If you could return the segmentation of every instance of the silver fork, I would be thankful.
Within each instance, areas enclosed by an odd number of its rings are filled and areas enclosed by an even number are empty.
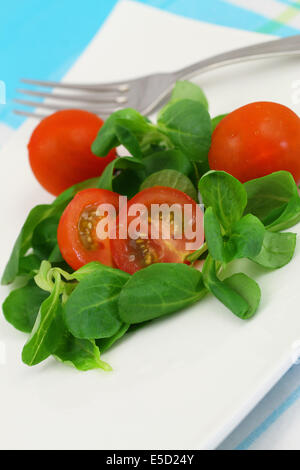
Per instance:
[[[177,80],[189,79],[202,73],[224,66],[249,60],[267,58],[277,56],[295,55],[300,53],[300,35],[266,42],[234,50],[213,56],[173,73],[161,73],[113,83],[97,84],[74,84],[26,79],[20,80],[24,83],[41,87],[53,88],[65,91],[53,93],[28,89],[17,90],[18,92],[35,97],[48,98],[43,102],[20,99],[14,100],[20,104],[54,112],[62,109],[79,108],[93,112],[105,118],[115,111],[128,107],[135,108],[144,115],[148,115],[156,109],[166,98]],[[14,110],[17,114],[42,118],[46,116],[42,113],[19,110]]]

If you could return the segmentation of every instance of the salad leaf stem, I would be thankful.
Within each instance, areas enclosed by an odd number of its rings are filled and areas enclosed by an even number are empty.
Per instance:
[[[186,256],[185,260],[193,264],[194,263],[204,254],[208,251],[208,247],[207,242],[205,242],[200,249]]]
[[[52,354],[54,353],[58,346],[65,330],[62,314],[62,307],[60,302],[61,286],[61,278],[59,273],[54,273],[54,287],[50,296],[42,303],[37,319],[30,337],[23,349],[22,358],[24,363],[30,366],[36,365],[48,358]]]

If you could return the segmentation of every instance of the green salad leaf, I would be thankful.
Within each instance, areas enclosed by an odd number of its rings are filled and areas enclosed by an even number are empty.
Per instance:
[[[3,274],[1,281],[3,285],[11,284],[18,276],[24,274],[24,271],[22,263],[26,254],[30,248],[33,248],[33,235],[36,228],[45,220],[49,218],[54,218],[59,219],[66,207],[78,191],[88,188],[97,187],[98,178],[94,179],[90,179],[69,188],[56,198],[52,204],[42,205],[38,205],[31,210],[26,220],[16,241],[12,252]],[[49,222],[45,222],[46,226]],[[53,250],[57,250],[56,246]]]
[[[33,277],[34,275],[39,269],[41,262],[41,261],[40,257],[33,253],[31,253],[25,256],[21,256],[19,259],[19,264],[18,275],[21,276],[26,276]]]
[[[59,217],[55,216],[53,217],[49,217],[43,220],[38,224],[34,230],[32,238],[32,247],[35,253],[42,259],[48,259],[52,254],[54,249],[57,245],[57,230],[59,221]]]
[[[11,292],[10,293],[4,302],[2,307],[4,315],[7,321],[13,325],[16,329],[26,333],[31,333],[35,323],[41,305],[48,296],[49,294],[38,287],[33,280],[29,280],[25,286],[16,289]]]
[[[53,216],[57,211],[56,207],[49,205],[39,205],[32,209],[28,216],[16,241],[11,255],[5,270],[1,281],[4,285],[12,283],[18,275],[20,267],[20,258],[23,257],[31,246],[33,233],[38,224],[47,218]]]
[[[54,273],[54,287],[50,296],[46,298],[41,305],[35,324],[30,337],[23,349],[22,355],[22,359],[25,364],[32,366],[39,364],[55,352],[65,331],[62,313],[62,306],[60,300],[62,282],[61,277],[58,273]]]
[[[91,339],[108,338],[117,333],[121,326],[121,322],[118,316],[118,300],[122,288],[130,276],[122,271],[115,269],[99,270],[86,276],[77,286],[70,296],[65,305],[64,317],[67,328],[75,337],[85,339]]]
[[[119,173],[115,178],[113,182],[114,191],[120,195],[127,196],[129,200],[139,192],[140,186],[143,180],[135,171],[129,170],[125,170]]]
[[[285,171],[279,171],[263,177],[249,181],[243,185],[247,191],[248,201],[245,213],[251,213],[259,218],[270,231],[277,231],[287,229],[294,225],[300,221],[300,199],[297,186],[291,174]]]
[[[96,339],[96,343],[98,347],[102,354],[108,350],[118,341],[126,334],[130,327],[130,325],[128,324],[122,324],[119,330],[112,336],[108,338]]]
[[[163,114],[168,107],[179,101],[187,99],[198,102],[204,106],[208,110],[209,107],[207,98],[205,94],[201,88],[195,84],[188,81],[177,81],[177,82],[172,92],[170,100],[164,108],[159,112],[159,118]]]
[[[119,299],[119,315],[121,320],[125,323],[134,324],[143,322],[169,314],[182,309],[198,301],[206,294],[206,290],[203,285],[201,273],[193,268],[183,264],[154,264],[132,275],[121,291]]]
[[[178,101],[188,99],[199,102],[208,110],[208,106],[209,107],[207,98],[202,89],[197,85],[188,81],[177,81],[177,82],[172,92],[171,98],[169,104],[173,104]]]
[[[168,169],[171,170],[175,170],[187,176],[191,173],[193,168],[191,163],[181,150],[173,149],[160,152],[156,152],[153,154],[148,156],[143,159],[143,163],[145,167],[147,176],[160,171]]]
[[[238,317],[245,320],[251,318],[255,313],[259,305],[261,294],[260,289],[256,282],[241,272],[222,281],[218,278],[216,271],[216,263],[209,254],[205,262],[203,270],[203,280],[206,287],[214,296]]]
[[[100,352],[94,341],[85,339],[79,339],[74,337],[66,331],[58,347],[55,351],[54,355],[59,361],[73,365],[76,368],[81,371],[87,371],[95,369],[102,369],[106,371],[112,371],[110,365],[100,359]]]
[[[248,309],[246,313],[241,316],[237,315],[244,320],[252,318],[256,313],[260,303],[261,297],[261,291],[257,283],[252,279],[243,273],[237,273],[225,279],[223,283],[233,291],[245,299],[248,304]]]
[[[90,275],[99,272],[103,273],[110,272],[114,272],[113,268],[111,268],[100,263],[101,262],[96,262],[91,262],[83,266],[71,274],[63,272],[60,273],[68,280],[74,280],[81,281]]]
[[[197,200],[197,192],[194,186],[189,178],[185,175],[175,170],[165,169],[151,175],[147,177],[141,185],[140,190],[142,190],[156,186],[162,186],[174,188],[179,190],[189,195],[192,199]]]
[[[92,188],[96,188],[98,183],[99,177],[95,177],[97,178],[92,178],[79,183],[72,186],[64,191],[56,198],[52,204],[53,206],[65,208],[78,192],[87,189]]]
[[[260,252],[262,247],[265,234],[265,228],[258,218],[250,214],[243,217],[232,226],[232,231],[226,246],[227,251],[233,255],[231,259],[240,258],[256,257]]]
[[[206,210],[204,215],[204,219],[205,237],[207,246],[210,253],[214,260],[227,263],[227,255],[224,240],[222,235],[222,231],[220,223],[215,214],[213,207],[209,206]],[[187,259],[191,261],[197,260],[202,253],[198,251],[195,258],[193,254]]]
[[[273,232],[275,232],[288,229],[300,222],[300,199],[299,195],[294,195],[286,205],[281,213],[277,218],[267,225],[267,229]]]
[[[211,118],[208,111],[208,103],[203,90],[196,85],[185,81],[179,81],[174,88],[170,100],[160,112],[156,124],[133,109],[128,108],[113,113],[102,126],[91,148],[98,158],[104,157],[114,148],[122,145],[129,152],[127,157],[117,157],[108,165],[100,176],[75,185],[65,191],[50,204],[37,206],[29,213],[15,244],[2,278],[2,284],[10,284],[19,276],[18,287],[9,294],[3,305],[3,315],[17,329],[30,335],[22,353],[23,362],[31,366],[39,364],[52,355],[61,362],[71,365],[81,371],[96,369],[111,370],[111,366],[102,360],[102,355],[132,330],[146,326],[151,321],[186,308],[202,299],[209,292],[240,319],[247,320],[253,317],[259,308],[261,292],[257,283],[243,272],[228,276],[228,272],[234,272],[234,261],[238,259],[250,260],[265,269],[278,269],[292,261],[296,245],[296,234],[283,231],[300,222],[300,195],[293,177],[288,171],[279,171],[243,184],[225,171],[210,171],[208,157],[211,144],[212,133],[227,114]],[[205,240],[201,248],[185,257],[185,263],[155,263],[131,275],[115,268],[105,266],[95,260],[74,272],[63,259],[58,245],[57,230],[62,213],[78,192],[87,188],[102,188],[131,198],[141,190],[156,186],[165,186],[178,189],[197,201],[199,196],[203,204]],[[193,264],[201,258],[202,263]]]
[[[232,225],[231,232],[229,236],[224,237],[222,233],[222,228],[219,221],[216,216],[213,208],[209,207],[205,212],[204,218],[205,236],[209,252],[214,259],[223,263],[227,263],[235,259],[256,257],[261,251],[265,234],[265,228],[258,218],[250,214],[243,217]]]
[[[275,269],[281,268],[290,262],[294,254],[296,245],[296,234],[290,233],[273,233],[265,230],[265,232],[262,249],[256,256],[249,256],[250,259],[260,265],[266,268]]]
[[[186,99],[174,103],[166,107],[165,111],[159,116],[158,125],[160,131],[168,136],[176,148],[178,148],[192,161],[197,161],[201,162],[206,161],[211,143],[211,120],[207,109],[199,102]]]
[[[139,114],[136,110],[129,108],[115,112],[108,118],[100,130],[96,139],[92,145],[92,152],[99,157],[106,157],[110,150],[122,143],[129,144],[134,149],[140,137],[147,133],[151,129],[151,125],[147,119]],[[117,133],[117,126],[119,126],[119,136]],[[123,127],[124,132],[120,131],[120,127]],[[119,141],[121,136],[123,142]],[[125,133],[124,127],[126,131]]]
[[[205,206],[213,208],[216,216],[226,232],[230,233],[233,225],[241,219],[247,204],[247,194],[245,188],[239,181],[229,174],[222,171],[210,171],[201,178],[199,182],[199,189]]]
[[[211,124],[212,122],[212,131],[214,131],[219,123],[228,115],[226,114],[221,114],[223,115],[219,115],[212,119]]]
[[[128,125],[127,127],[127,121],[119,119],[115,125],[116,135],[120,144],[124,146],[130,153],[134,157],[138,159],[143,159],[143,154],[138,140],[134,133]]]
[[[139,176],[141,171],[140,181],[145,174],[145,171],[143,163],[140,160],[133,157],[121,157],[123,158],[118,158],[114,160],[107,166],[102,174],[98,180],[96,187],[107,190],[114,191],[115,190],[114,185],[114,174],[115,170],[130,170],[137,173]]]

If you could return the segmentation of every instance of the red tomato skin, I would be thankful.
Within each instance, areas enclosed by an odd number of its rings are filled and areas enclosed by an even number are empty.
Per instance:
[[[120,269],[130,274],[133,274],[142,268],[137,260],[133,261],[129,261],[130,252],[130,248],[128,243],[128,239],[118,239],[118,226],[124,210],[128,210],[134,204],[144,204],[149,208],[151,204],[162,204],[166,203],[170,205],[173,204],[191,204],[195,211],[197,206],[196,202],[186,194],[176,189],[167,187],[158,186],[156,187],[148,188],[142,191],[132,198],[127,205],[127,208],[121,209],[117,221],[117,238],[110,241],[113,259],[116,266]],[[156,251],[159,261],[156,262],[173,263],[184,263],[186,255],[190,253],[185,250],[186,239],[180,240],[172,241],[173,244],[161,243],[161,240],[149,240],[151,247]],[[204,232],[202,223],[202,240],[199,246],[200,247],[204,241]],[[128,216],[128,227],[133,218]]]
[[[87,189],[78,193],[66,208],[61,217],[58,228],[57,237],[59,247],[64,260],[75,270],[93,261],[98,261],[107,266],[114,266],[111,252],[109,239],[99,241],[99,250],[96,251],[88,250],[84,247],[79,237],[78,229],[78,225],[80,217],[85,208],[89,206],[93,206],[97,207],[102,203],[109,203],[113,205],[118,213],[119,195],[110,191],[101,189]]]
[[[29,158],[30,165],[35,176],[41,185],[49,192],[54,195],[58,195],[67,188],[87,179],[100,176],[105,168],[117,156],[114,149],[105,158],[100,158],[94,155],[91,150],[91,146],[103,124],[103,120],[96,115],[87,111],[77,110],[62,110],[51,115],[42,120],[35,129],[28,144]]]
[[[261,177],[277,171],[284,170],[291,172],[296,182],[300,183],[300,119],[292,110],[280,104],[271,102],[255,102],[242,107],[227,115],[217,126],[212,137],[212,143],[209,154],[209,164],[211,169],[224,171],[231,174],[242,182]]]

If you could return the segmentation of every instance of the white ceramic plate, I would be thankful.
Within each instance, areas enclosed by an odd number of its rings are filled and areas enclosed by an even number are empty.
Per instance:
[[[257,279],[262,288],[263,296],[259,312],[252,321],[242,322],[210,296],[190,309],[159,321],[130,336],[104,356],[114,366],[114,372],[107,374],[100,372],[80,373],[51,359],[32,370],[21,363],[20,356],[25,337],[0,318],[0,448],[165,449],[215,448],[291,365],[294,345],[300,336],[299,291],[300,247],[294,259],[286,268],[266,274],[253,265],[246,264],[242,267]],[[261,36],[183,19],[130,2],[122,2],[101,31],[68,75],[67,79],[92,81],[122,78],[159,70],[171,70],[214,53],[261,40]],[[253,63],[205,75],[199,80],[208,95],[213,116],[254,100],[275,100],[298,110],[292,85],[299,76],[299,59]],[[30,120],[12,137],[10,142],[0,153],[0,179],[2,224],[1,231],[1,269],[5,264],[15,239],[28,211],[36,204],[51,201],[51,197],[42,190],[32,176],[27,162],[26,145],[35,123]],[[5,297],[9,289],[1,288],[1,298]]]

